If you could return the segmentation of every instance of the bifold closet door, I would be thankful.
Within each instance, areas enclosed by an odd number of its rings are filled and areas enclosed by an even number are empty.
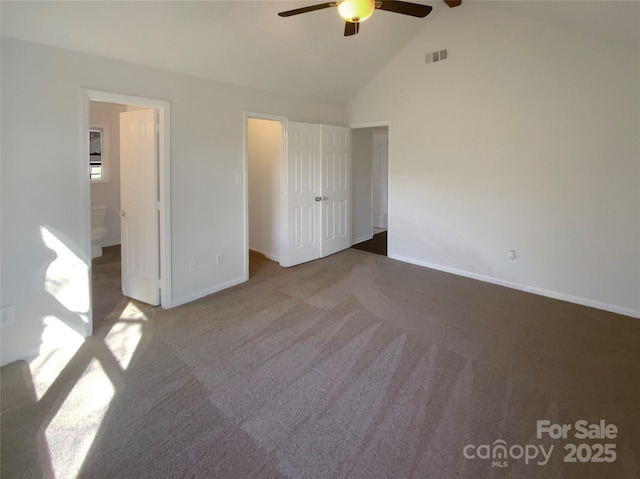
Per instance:
[[[287,122],[287,158],[285,172],[286,181],[284,202],[286,206],[285,222],[284,229],[285,243],[282,248],[280,264],[284,266],[292,266],[320,258],[321,194],[321,125],[293,122]]]
[[[321,258],[351,247],[351,189],[350,166],[350,151],[351,129],[343,127],[322,125],[322,227]]]
[[[351,210],[350,148],[351,134],[350,128],[295,122],[287,122],[287,153],[284,195],[285,213],[284,238],[280,265],[285,266],[292,266],[330,255],[350,247],[351,241],[350,221]]]

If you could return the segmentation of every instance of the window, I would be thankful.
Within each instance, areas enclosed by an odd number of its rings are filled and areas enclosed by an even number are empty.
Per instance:
[[[109,133],[107,125],[91,125],[89,131],[89,173],[91,182],[108,182],[108,157]]]

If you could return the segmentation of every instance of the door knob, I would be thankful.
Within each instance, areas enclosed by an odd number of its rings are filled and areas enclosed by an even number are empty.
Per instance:
[[[315,201],[318,202],[322,201],[323,198],[318,196],[316,198],[315,196]]]
[[[123,217],[125,217],[126,216],[126,212],[123,210],[120,211],[120,216]]]

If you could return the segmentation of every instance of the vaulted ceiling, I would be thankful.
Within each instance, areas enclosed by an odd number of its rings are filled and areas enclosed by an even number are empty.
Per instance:
[[[441,0],[413,0],[434,7],[430,16],[422,19],[378,11],[363,24],[357,36],[343,37],[344,24],[333,7],[289,18],[278,17],[277,12],[321,2],[315,1],[145,1],[141,2],[87,1],[3,1],[1,5],[2,35],[95,54],[164,69],[272,91],[314,98],[338,104],[345,103],[421,29],[448,8]],[[607,1],[531,1],[489,2],[494,6],[559,24],[563,27],[586,31],[629,46],[640,45],[640,2]]]

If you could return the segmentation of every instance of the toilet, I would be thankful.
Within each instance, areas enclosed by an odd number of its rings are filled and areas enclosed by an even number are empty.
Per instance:
[[[92,205],[91,210],[91,228],[92,258],[94,258],[102,256],[102,244],[108,233],[108,231],[105,225],[107,206],[105,205]]]

